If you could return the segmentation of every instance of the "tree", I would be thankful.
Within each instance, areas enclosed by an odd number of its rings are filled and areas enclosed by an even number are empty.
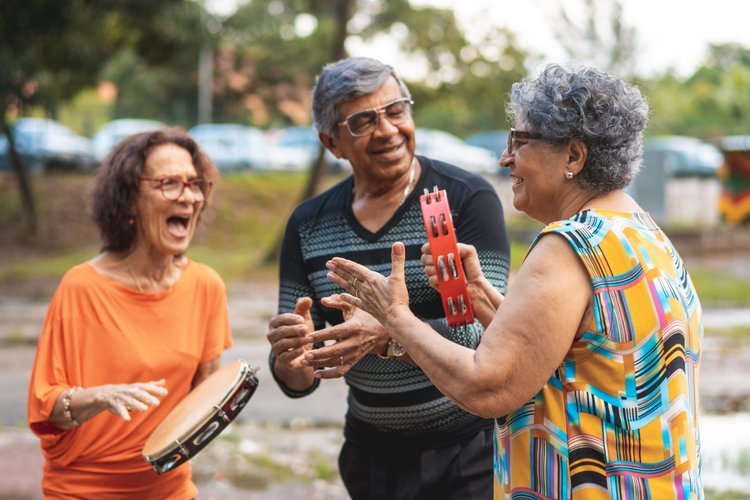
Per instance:
[[[230,117],[237,117],[259,126],[296,124],[310,124],[311,92],[315,76],[325,64],[345,56],[346,41],[356,37],[366,41],[386,33],[396,38],[405,55],[425,62],[427,74],[418,82],[408,82],[417,105],[415,112],[417,121],[464,135],[482,128],[505,128],[504,100],[511,83],[523,74],[524,53],[516,48],[512,32],[493,30],[477,45],[470,43],[459,28],[452,10],[428,7],[415,10],[407,0],[331,0],[327,2],[294,0],[253,0],[226,21],[217,57],[216,104],[217,113]],[[303,198],[309,197],[317,192],[324,165],[322,147],[311,173]],[[276,248],[269,257],[276,256]],[[486,49],[491,44],[494,50]]]
[[[175,22],[184,18],[180,13],[198,6],[185,0],[166,0],[159,2],[148,0],[132,0],[125,2],[114,0],[79,0],[68,2],[52,0],[3,0],[0,9],[0,127],[7,137],[14,170],[18,183],[29,234],[35,234],[37,225],[35,202],[26,171],[16,153],[9,118],[22,112],[30,106],[40,106],[54,117],[57,105],[83,88],[95,82],[102,67],[118,49],[129,45],[152,61],[168,61],[190,36],[180,27],[174,30]]]
[[[559,21],[555,26],[555,36],[571,60],[586,62],[626,80],[632,80],[635,76],[635,57],[637,50],[637,33],[634,27],[628,26],[623,22],[623,5],[621,0],[616,0],[611,3],[611,10],[603,15],[597,10],[597,0],[583,0],[583,22],[576,21],[562,4],[559,11]]]
[[[678,78],[671,71],[644,82],[652,109],[652,118],[649,128],[650,133],[656,135],[671,134],[690,135],[707,139],[715,139],[725,135],[746,134],[750,127],[750,95],[747,91],[750,86],[750,49],[736,44],[715,44],[710,46],[704,63],[690,76],[684,79]]]

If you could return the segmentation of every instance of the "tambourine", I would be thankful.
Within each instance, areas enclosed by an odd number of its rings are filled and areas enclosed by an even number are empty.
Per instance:
[[[173,470],[183,463],[192,458],[229,425],[246,405],[257,388],[258,382],[254,370],[243,360],[237,360],[213,373],[189,393],[167,416],[156,428],[145,443],[142,453],[144,457],[159,475]]]
[[[435,186],[433,193],[425,189],[424,194],[420,196],[420,200],[424,223],[434,262],[437,272],[438,286],[448,324],[452,327],[470,324],[474,322],[474,315],[467,289],[467,284],[457,245],[456,237],[446,191],[440,190]]]

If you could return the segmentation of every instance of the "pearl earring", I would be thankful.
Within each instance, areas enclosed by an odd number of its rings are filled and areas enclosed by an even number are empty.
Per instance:
[[[572,180],[574,176],[573,172],[567,171],[565,174],[566,179],[568,180]]]

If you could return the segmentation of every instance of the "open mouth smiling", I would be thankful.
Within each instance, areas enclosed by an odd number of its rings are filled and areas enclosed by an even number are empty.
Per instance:
[[[167,226],[169,233],[177,237],[183,237],[187,235],[189,224],[190,224],[191,216],[183,215],[174,215],[167,218]]]

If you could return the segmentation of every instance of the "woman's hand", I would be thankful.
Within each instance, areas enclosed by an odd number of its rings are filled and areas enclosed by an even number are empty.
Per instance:
[[[503,297],[486,278],[483,274],[477,252],[474,246],[466,244],[458,243],[457,246],[467,283],[467,288],[475,316],[484,327],[488,326],[502,302]],[[438,270],[435,265],[435,261],[432,255],[429,242],[423,245],[421,249],[422,253],[421,261],[430,286],[439,291],[438,278]]]
[[[478,283],[486,279],[482,273],[481,266],[475,246],[461,243],[458,243],[457,246],[465,275],[469,284]],[[438,280],[437,271],[431,251],[430,243],[428,242],[421,247],[422,254],[421,261],[424,267],[425,274],[431,287],[438,291]]]
[[[72,418],[79,424],[89,420],[103,411],[108,411],[126,421],[131,421],[130,411],[144,412],[160,404],[160,399],[167,395],[168,391],[165,386],[165,379],[139,383],[96,386],[75,391],[69,399],[69,407]],[[60,428],[67,429],[74,426],[64,411],[63,394],[58,397],[49,421]]]
[[[404,271],[405,252],[404,243],[398,242],[392,245],[392,270],[390,276],[386,277],[352,261],[338,257],[329,260],[325,265],[329,269],[328,278],[349,292],[341,295],[341,299],[367,312],[378,320],[382,324],[386,327],[389,319],[394,317],[393,312],[400,308],[408,308],[409,300]]]

